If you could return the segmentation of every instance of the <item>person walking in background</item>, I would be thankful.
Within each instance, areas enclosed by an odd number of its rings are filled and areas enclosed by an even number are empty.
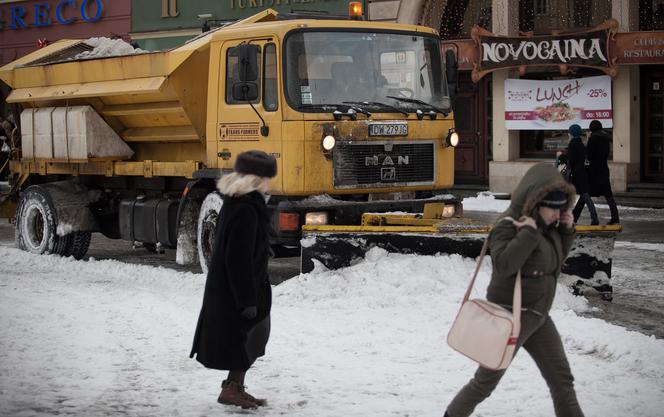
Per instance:
[[[586,167],[587,153],[586,148],[581,139],[583,132],[581,128],[578,124],[574,124],[569,127],[569,134],[571,138],[569,143],[567,156],[569,166],[571,173],[570,179],[580,197],[573,210],[574,222],[577,223],[585,205],[587,205],[591,216],[591,225],[598,225],[599,222],[595,206],[590,196],[590,189]]]
[[[267,400],[255,398],[246,391],[244,384],[246,372],[257,358],[264,355],[270,331],[271,291],[267,269],[270,252],[269,240],[271,233],[270,218],[266,204],[269,180],[277,174],[276,158],[261,151],[247,151],[238,155],[234,168],[234,172],[223,176],[218,183],[218,188],[224,197],[217,224],[212,256],[210,261],[203,299],[190,357],[194,357],[207,368],[229,371],[228,376],[222,383],[218,402],[250,409],[265,405]]]
[[[572,375],[560,337],[549,313],[555,295],[557,279],[574,240],[575,230],[570,208],[574,201],[574,189],[551,164],[541,163],[529,168],[514,192],[510,206],[494,226],[488,238],[493,268],[491,279],[487,291],[487,300],[511,308],[517,271],[522,270],[522,304],[521,327],[515,353],[522,347],[528,352],[537,365],[549,388],[557,417],[580,417],[584,415],[577,400]],[[477,405],[492,394],[506,370],[491,370],[480,366],[473,377],[454,398],[446,409],[445,417],[466,417],[471,415]]]
[[[603,128],[601,122],[597,120],[592,120],[589,127],[591,133],[587,146],[587,158],[589,162],[588,171],[590,191],[590,196],[604,196],[610,209],[611,217],[609,224],[619,224],[619,215],[616,203],[613,197],[610,181],[610,173],[608,165],[608,159],[610,151],[610,138],[608,133]]]
[[[9,145],[10,140],[9,136],[11,132],[6,132],[5,126],[9,124],[0,116],[0,181],[6,181],[9,172],[8,163],[11,156],[11,149]]]

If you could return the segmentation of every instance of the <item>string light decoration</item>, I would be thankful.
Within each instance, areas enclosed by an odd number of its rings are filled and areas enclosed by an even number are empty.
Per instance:
[[[473,26],[478,25],[490,31],[491,27],[492,13],[491,15],[492,4],[492,0],[448,0],[443,11],[439,32],[442,39],[457,39],[470,37],[470,31]]]
[[[653,30],[664,30],[664,0],[639,0],[639,11],[638,9],[639,17],[639,29],[644,31]]]
[[[438,30],[440,27],[444,13],[444,10],[449,0],[426,0],[423,8],[422,9],[422,14],[420,17],[418,24],[432,28]]]
[[[571,31],[595,26],[612,17],[612,0],[518,0],[518,30],[523,33],[532,32],[536,34],[550,34],[556,31]],[[428,0],[423,8],[423,12],[419,23],[432,27],[441,22],[438,28],[442,39],[446,40],[451,39],[469,38],[471,28],[476,25],[491,31],[496,32],[492,26],[492,0]],[[634,0],[629,2],[629,13],[640,13],[641,21],[641,30],[664,29],[664,0]],[[636,28],[621,28],[621,30],[636,30]],[[654,11],[660,10],[659,15]]]
[[[549,34],[556,31],[571,31],[595,26],[612,17],[612,0],[607,0],[519,0],[519,28],[521,32],[534,32],[534,34]]]

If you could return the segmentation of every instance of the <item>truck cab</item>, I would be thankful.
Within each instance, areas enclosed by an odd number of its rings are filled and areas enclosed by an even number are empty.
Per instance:
[[[270,204],[275,209],[274,224],[280,244],[294,246],[298,244],[301,226],[307,224],[357,224],[364,211],[421,210],[421,196],[430,196],[453,185],[454,161],[450,137],[454,130],[445,68],[437,34],[428,28],[357,21],[314,20],[287,16],[258,24],[234,37],[230,28],[213,35],[211,46],[208,113],[215,122],[207,125],[208,161],[223,172],[232,170],[235,155],[245,150],[260,149],[277,157],[279,173],[272,183]],[[406,192],[411,196],[403,201],[394,201],[393,194]]]

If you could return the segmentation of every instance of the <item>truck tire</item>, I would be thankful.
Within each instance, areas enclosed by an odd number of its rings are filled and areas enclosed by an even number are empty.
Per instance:
[[[58,236],[59,242],[53,253],[59,255],[66,257],[70,256],[72,246],[74,237],[73,236],[73,232],[64,236]]]
[[[208,266],[211,258],[215,239],[216,226],[219,219],[219,214],[224,201],[218,192],[212,192],[206,196],[201,206],[199,213],[197,225],[197,243],[199,262],[204,273],[207,274],[208,270]]]
[[[31,186],[22,194],[18,205],[16,217],[16,243],[19,248],[28,252],[39,254],[63,254],[67,248],[67,239],[58,236],[56,232],[57,228],[57,218],[55,209],[47,192],[42,188],[38,186]]]
[[[192,265],[198,263],[198,235],[197,224],[202,201],[194,199],[188,199],[182,205],[179,219],[176,250],[176,262],[180,265]]]
[[[91,232],[74,232],[64,236],[70,238],[70,241],[68,245],[67,250],[63,255],[67,257],[72,256],[77,260],[82,259],[88,251],[91,240]]]

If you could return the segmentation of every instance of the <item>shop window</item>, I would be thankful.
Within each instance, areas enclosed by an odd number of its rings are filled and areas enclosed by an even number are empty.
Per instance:
[[[226,81],[225,85],[226,91],[226,103],[231,104],[245,104],[246,102],[242,101],[238,101],[233,98],[232,92],[233,84],[240,82],[239,73],[239,63],[238,48],[230,48],[227,50],[226,69]],[[261,63],[261,54],[260,49],[257,49],[257,57],[256,62]],[[259,98],[258,98],[251,103],[259,103]],[[254,82],[260,84],[260,77]]]
[[[568,130],[522,130],[520,133],[520,152],[521,158],[552,159],[556,158],[557,152],[565,150],[569,142]],[[609,154],[609,160],[613,160],[613,147],[611,142]],[[612,138],[612,129],[603,129],[608,133],[610,138]],[[587,144],[587,138],[585,135],[582,139]],[[585,131],[589,137],[590,131],[585,129]]]
[[[278,93],[277,62],[276,48],[275,44],[267,44],[264,49],[264,67],[263,65],[264,72],[263,76],[264,80],[263,101],[263,106],[266,111],[276,111],[278,108],[278,101],[279,97]]]
[[[455,39],[470,38],[470,32],[473,26],[477,25],[491,31],[492,25],[491,0],[448,0],[442,15],[443,17],[439,31],[442,39]]]
[[[556,153],[563,150],[567,147],[569,140],[568,135],[566,130],[524,130],[520,132],[521,158],[547,158],[552,159],[556,157]]]
[[[664,30],[664,0],[639,0],[639,26],[640,30]]]

